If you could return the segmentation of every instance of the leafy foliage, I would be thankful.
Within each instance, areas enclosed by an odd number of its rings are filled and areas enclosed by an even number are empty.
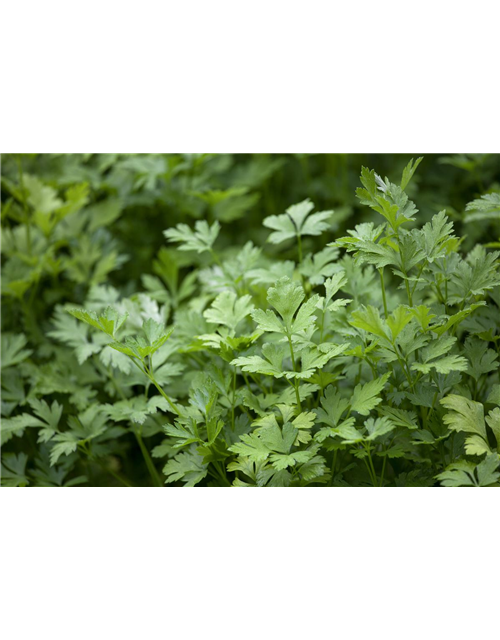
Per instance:
[[[394,156],[279,156],[90,154],[6,156],[2,159],[2,372],[1,479],[3,486],[149,485],[218,486],[498,486],[500,478],[500,254],[491,238],[500,238],[499,157],[417,159]],[[471,165],[482,172],[483,186],[458,176]],[[377,171],[362,166],[369,161],[377,163]]]

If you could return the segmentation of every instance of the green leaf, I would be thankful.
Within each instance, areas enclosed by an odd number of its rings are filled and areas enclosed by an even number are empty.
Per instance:
[[[388,341],[388,336],[386,332],[384,324],[380,316],[379,310],[371,305],[366,307],[362,306],[351,314],[351,318],[348,323],[357,328],[362,329],[372,334],[382,338]]]
[[[96,312],[83,309],[69,309],[68,312],[77,319],[82,321],[105,333],[111,337],[114,337],[115,332],[121,327],[128,317],[128,313],[124,314],[120,314],[114,307],[108,306],[102,313],[98,314]]]
[[[27,413],[23,413],[23,414],[15,416],[11,418],[2,418],[0,433],[0,443],[2,446],[14,436],[20,436],[23,434],[23,430],[27,427],[36,427],[43,426],[43,424],[38,418]]]
[[[63,201],[57,197],[57,192],[51,187],[43,184],[37,177],[30,175],[25,175],[23,182],[28,194],[28,202],[35,212],[36,213],[45,214],[45,215],[53,213],[63,205]]]
[[[432,262],[438,258],[446,256],[447,252],[447,244],[450,239],[455,237],[452,235],[453,227],[453,222],[450,222],[448,217],[445,211],[441,211],[432,218],[432,220],[424,225],[420,232],[420,245],[428,261]]]
[[[303,288],[299,283],[291,281],[287,276],[277,281],[274,287],[269,288],[267,297],[268,301],[282,317],[287,329],[290,330],[293,317],[304,299],[305,295]]]
[[[408,308],[411,314],[415,317],[423,331],[425,332],[429,329],[430,321],[436,317],[427,306],[423,305],[419,305],[419,306]]]
[[[88,327],[81,323],[75,318],[70,317],[62,307],[57,307],[53,320],[54,329],[48,332],[49,336],[57,340],[74,348],[77,359],[80,365],[93,355],[99,353],[103,345],[93,341],[92,336],[89,340],[88,332],[89,333]]]
[[[15,334],[6,332],[7,333],[2,332],[1,337],[1,369],[5,369],[24,361],[32,354],[32,350],[23,348],[29,343],[24,333]]]
[[[346,351],[349,345],[347,343],[339,345],[330,344],[324,345],[320,345],[320,348],[305,348],[301,353],[301,371],[289,372],[286,373],[287,378],[295,378],[293,377],[308,379],[314,374],[315,370],[321,368],[334,357]]]
[[[46,441],[52,437],[58,430],[58,425],[62,415],[63,407],[55,399],[52,403],[50,407],[45,400],[36,399],[34,398],[29,401],[30,405],[37,416],[40,418],[41,422],[40,426],[43,427],[39,433],[38,441]]]
[[[187,452],[181,452],[168,462],[163,469],[163,473],[167,478],[165,483],[170,483],[182,480],[185,486],[192,487],[201,482],[207,475],[208,464],[203,464],[203,457],[197,454],[195,450],[191,450]]]
[[[106,429],[106,417],[100,405],[96,404],[90,406],[76,417],[71,415],[68,419],[69,430],[64,432],[57,433],[51,440],[53,444],[50,454],[50,462],[51,466],[55,465],[61,455],[68,455],[76,451],[78,445],[84,444],[93,440],[104,433]]]
[[[370,418],[365,421],[364,425],[367,430],[369,435],[364,439],[367,441],[372,441],[394,430],[396,425],[394,424],[388,416],[384,416],[376,419]]]
[[[225,291],[218,295],[210,308],[205,311],[203,315],[209,323],[228,326],[234,332],[238,324],[248,316],[254,308],[250,295],[245,295],[240,298],[232,291]]]
[[[241,367],[244,372],[257,373],[265,375],[270,375],[279,378],[283,377],[285,373],[282,369],[282,362],[286,352],[286,348],[284,345],[272,343],[266,343],[261,350],[266,359],[259,356],[245,356],[239,357],[231,361],[231,365]]]
[[[323,283],[327,277],[332,276],[336,271],[338,267],[334,262],[338,256],[339,251],[337,248],[327,247],[314,254],[310,254],[304,258],[299,268],[300,273],[307,278],[312,285],[318,285]]]
[[[299,431],[290,423],[286,423],[282,429],[276,424],[261,430],[259,436],[263,443],[272,451],[287,454],[289,453],[295,441]]]
[[[495,404],[499,406],[500,406],[500,384],[497,384],[492,387],[487,399],[487,403]]]
[[[468,214],[464,216],[464,222],[466,223],[483,221],[484,220],[500,220],[500,193],[492,193],[483,195],[479,198],[467,204],[465,210]]]
[[[316,410],[317,417],[318,421],[331,427],[336,427],[342,415],[347,409],[349,406],[349,400],[345,398],[342,398],[338,390],[334,388],[334,386],[330,385],[324,390],[324,395],[321,399],[321,408]]]
[[[477,465],[476,470],[479,486],[488,486],[497,483],[500,478],[500,469],[499,471],[500,459],[498,456],[493,454],[494,455],[488,455],[481,463]]]
[[[427,375],[433,367],[439,374],[447,374],[453,371],[466,371],[468,366],[466,359],[461,356],[455,355],[450,355],[443,358],[424,363],[416,362],[412,364],[411,369],[419,371]]]
[[[412,178],[416,170],[423,159],[423,156],[416,159],[418,160],[411,159],[410,161],[403,171],[401,182],[401,189],[405,190],[407,186]]]
[[[320,297],[316,294],[311,297],[311,298],[301,305],[291,326],[291,333],[295,334],[297,333],[314,327],[316,321],[315,312]]]
[[[363,385],[359,384],[354,388],[354,391],[350,401],[351,411],[355,411],[363,415],[368,415],[370,411],[383,400],[378,396],[384,388],[387,381],[391,374],[388,372],[382,376]]]
[[[240,442],[236,443],[229,447],[229,450],[235,453],[248,458],[254,462],[261,462],[267,459],[271,452],[268,446],[259,438],[257,434],[254,433],[246,435],[245,434],[240,437]]]
[[[173,327],[166,331],[164,324],[150,318],[144,321],[142,328],[144,335],[139,335],[136,337],[127,336],[122,342],[112,342],[108,346],[132,358],[143,360],[147,357],[153,355],[168,340],[174,329]]]
[[[451,394],[444,398],[440,401],[443,406],[451,412],[444,416],[443,420],[452,430],[470,433],[477,433],[486,439],[486,434],[484,422],[484,410],[482,404],[468,399],[462,396]]]
[[[147,416],[156,413],[158,409],[167,412],[172,411],[166,400],[160,396],[154,396],[148,400],[143,396],[137,397],[119,401],[113,404],[107,404],[103,406],[103,410],[110,419],[116,422],[125,421],[131,421],[138,424],[142,424],[146,421]]]
[[[164,236],[172,242],[177,242],[181,243],[179,247],[180,251],[194,251],[201,253],[211,250],[214,243],[218,236],[221,226],[216,220],[210,227],[207,221],[203,220],[195,222],[195,232],[185,223],[178,224],[176,228],[165,230]]]
[[[6,453],[2,455],[1,473],[0,477],[2,486],[9,487],[27,486],[29,483],[26,473],[26,467],[28,456],[24,453],[15,454],[13,453]]]
[[[334,296],[339,290],[347,284],[347,277],[344,269],[326,280],[324,284],[326,294],[324,306],[327,307]]]
[[[298,236],[310,235],[315,236],[319,235],[330,227],[330,222],[333,215],[333,211],[329,211],[321,212],[309,215],[315,206],[307,199],[299,203],[289,207],[284,214],[268,216],[263,222],[264,226],[275,231],[269,236],[268,241],[274,244],[278,244],[288,239]]]
[[[486,417],[486,422],[493,432],[497,443],[497,450],[500,454],[500,408],[496,408],[490,412]]]
[[[462,460],[447,467],[445,471],[436,476],[443,486],[448,487],[471,486],[478,486],[474,474],[475,467],[474,463],[468,461]]]
[[[254,309],[251,313],[253,320],[257,323],[259,331],[273,332],[285,334],[286,332],[286,328],[282,322],[273,311],[269,310]]]
[[[463,303],[476,296],[481,296],[495,287],[500,285],[500,275],[498,265],[499,252],[495,252],[487,253],[485,247],[477,244],[473,251],[468,255],[466,260],[460,261],[451,275],[451,285],[449,289],[449,301],[453,304]]]
[[[480,302],[482,303],[473,304],[469,307],[456,313],[448,318],[444,324],[440,325],[431,325],[430,329],[439,336],[443,335],[447,331],[453,326],[460,323],[467,317],[476,309],[485,304],[484,302]]]
[[[391,332],[393,341],[395,341],[398,336],[405,327],[412,319],[412,315],[404,305],[399,305],[387,319],[386,322]]]
[[[465,341],[464,352],[469,361],[467,372],[471,376],[477,381],[484,375],[498,370],[497,353],[493,350],[488,348],[488,343],[475,337],[470,337]]]

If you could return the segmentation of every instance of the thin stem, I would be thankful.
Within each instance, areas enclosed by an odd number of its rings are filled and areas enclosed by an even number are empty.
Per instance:
[[[332,473],[330,486],[333,486],[334,479],[335,475],[335,471],[337,460],[338,453],[338,449],[335,449],[334,452],[332,466],[331,474]]]
[[[379,271],[382,294],[384,311],[385,318],[387,318],[388,314],[386,296],[384,281],[383,268],[381,268],[377,271]]]
[[[303,256],[302,251],[302,243],[300,234],[297,233],[297,243],[298,255],[299,265],[303,264],[302,263]]]
[[[231,415],[231,426],[233,432],[235,428],[235,406],[236,384],[236,369],[237,368],[233,367],[233,377],[232,392]]]
[[[420,268],[414,285],[411,291],[412,295],[412,297],[414,293],[418,284],[420,277],[424,268],[427,264],[427,260],[425,260]]]
[[[212,461],[212,463],[216,469],[219,474],[219,476],[222,481],[225,485],[230,487],[232,486],[228,479],[227,478],[224,464],[216,461]]]
[[[26,199],[26,193],[24,185],[24,177],[22,166],[22,161],[19,155],[17,159],[19,179],[20,183],[22,198],[22,203],[26,218],[26,236],[27,250],[30,255],[32,253],[31,234],[31,218],[27,204]]]
[[[324,308],[321,313],[320,333],[320,337],[319,341],[320,345],[323,341],[324,327],[324,325],[326,312],[326,308]]]
[[[409,305],[411,307],[413,307],[413,303],[411,291],[410,290],[406,272],[404,272],[405,278],[405,286],[406,288]]]
[[[370,445],[369,447],[368,445],[367,450],[369,462],[373,473],[374,486],[377,486],[377,478],[371,455]]]
[[[124,478],[119,474],[112,469],[108,467],[98,459],[96,458],[91,458],[92,461],[97,463],[102,468],[109,473],[125,486],[129,487],[133,487],[133,485],[131,484]]]
[[[163,486],[162,481],[147,449],[144,443],[141,435],[138,431],[134,429],[134,433],[136,437],[147,467],[154,485],[159,487]]]
[[[383,458],[383,463],[381,472],[380,483],[380,487],[383,487],[383,484],[385,471],[387,459],[387,455],[386,454]]]
[[[367,458],[365,456],[363,459],[367,468],[369,475],[371,481],[373,486],[376,486],[376,480],[373,476],[372,470],[369,463]]]
[[[131,357],[129,358],[135,366],[143,373],[145,374],[157,389],[167,402],[172,409],[175,414],[179,416],[183,416],[181,412],[157,382],[153,376],[144,364],[144,369],[138,364],[135,358]]]
[[[405,376],[411,389],[412,389],[413,393],[415,392],[414,385],[413,381],[409,372],[406,368],[398,352],[397,346],[396,345],[393,341],[392,345],[394,349],[394,352]]]
[[[302,409],[300,398],[299,389],[299,382],[298,378],[294,378],[294,383],[297,405],[301,413]],[[292,342],[290,335],[287,335],[288,340],[289,344],[292,362],[293,369],[295,372],[297,371]]]

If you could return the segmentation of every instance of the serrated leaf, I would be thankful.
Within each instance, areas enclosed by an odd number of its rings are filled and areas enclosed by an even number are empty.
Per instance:
[[[393,341],[395,341],[398,336],[405,327],[412,319],[412,315],[404,305],[399,305],[387,319],[386,322],[390,330],[392,335]]]
[[[388,337],[378,309],[369,304],[367,307],[362,307],[353,312],[348,323],[357,328],[362,329],[372,334],[382,338],[388,341]]]
[[[286,240],[297,236],[312,235],[314,236],[319,235],[330,227],[330,221],[334,211],[329,211],[321,212],[309,215],[315,206],[307,199],[299,203],[291,206],[283,214],[270,216],[264,219],[263,225],[275,231],[269,236],[268,241],[274,244],[278,244]]]
[[[451,430],[478,434],[487,442],[486,430],[484,420],[484,412],[483,405],[459,395],[452,394],[440,400],[441,404],[450,411],[443,418],[443,422],[449,426]]]
[[[500,454],[500,408],[496,408],[490,412],[485,418],[486,422],[493,432],[497,443],[497,450]]]
[[[201,253],[211,250],[214,243],[218,236],[221,226],[216,220],[210,227],[207,221],[203,220],[198,220],[195,224],[194,232],[188,225],[183,223],[179,224],[175,228],[164,230],[165,237],[172,242],[176,242],[180,243],[179,250],[184,251],[194,251]]]
[[[350,400],[351,411],[355,411],[363,415],[368,415],[370,411],[383,400],[378,396],[384,388],[387,381],[390,376],[390,372],[387,372],[382,376],[363,385],[359,384],[354,388],[353,394]]]
[[[22,333],[16,334],[6,332],[2,332],[1,337],[1,368],[5,369],[14,365],[18,364],[28,358],[32,353],[32,349],[25,349],[28,343],[26,336]]]
[[[245,295],[240,298],[232,291],[224,291],[215,299],[210,308],[205,311],[203,315],[209,323],[228,326],[233,332],[240,322],[246,318],[251,313],[254,308],[250,295]]]
[[[181,452],[168,462],[163,469],[163,473],[167,478],[165,482],[170,483],[182,480],[185,486],[190,487],[200,483],[206,476],[208,472],[208,465],[203,463],[203,457],[197,454],[196,451]]]

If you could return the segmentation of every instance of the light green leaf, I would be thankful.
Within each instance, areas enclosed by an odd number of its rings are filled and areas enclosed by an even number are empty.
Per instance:
[[[378,396],[384,388],[387,381],[391,374],[388,372],[382,376],[363,385],[359,384],[354,388],[354,391],[350,401],[351,411],[355,411],[363,415],[368,415],[370,411],[383,400]]]
[[[251,301],[251,295],[245,295],[240,298],[232,291],[224,291],[218,295],[210,308],[205,311],[203,315],[209,323],[228,326],[231,330],[235,331],[238,324],[248,316],[254,307]]]
[[[393,341],[395,341],[397,337],[405,327],[412,319],[412,315],[404,305],[399,305],[387,319],[387,324],[392,334]]]
[[[478,434],[487,442],[486,430],[484,420],[484,410],[482,404],[468,399],[460,395],[452,394],[440,400],[441,404],[450,411],[443,417],[443,422],[448,425],[451,430],[469,433]]]
[[[379,310],[371,305],[366,306],[368,307],[362,307],[353,312],[348,323],[357,328],[362,329],[372,334],[382,338],[388,341],[388,336],[385,329],[384,324],[380,316]]]
[[[218,236],[221,226],[216,220],[210,227],[207,221],[203,220],[198,220],[195,224],[195,232],[185,223],[178,224],[176,228],[168,229],[164,231],[165,237],[172,242],[176,242],[181,243],[179,247],[180,251],[194,251],[201,253],[211,250],[214,243]]]

